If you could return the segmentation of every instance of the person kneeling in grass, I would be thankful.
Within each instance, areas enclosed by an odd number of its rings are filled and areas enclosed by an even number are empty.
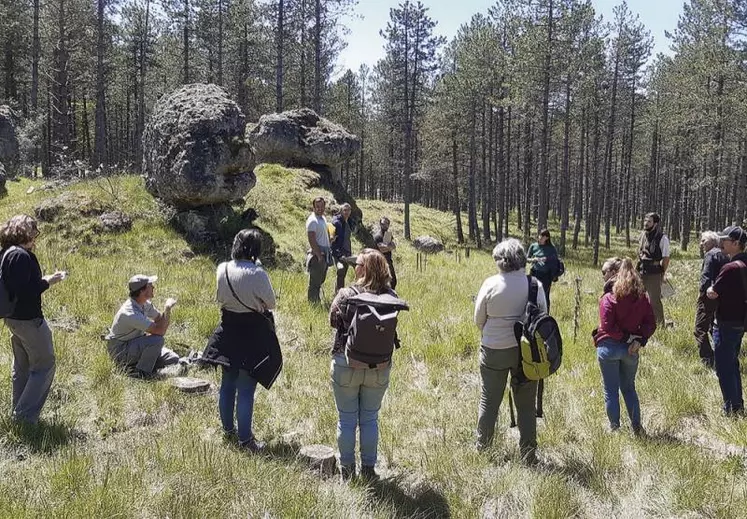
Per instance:
[[[282,369],[282,357],[271,310],[275,308],[276,298],[268,275],[258,262],[261,251],[261,234],[255,229],[239,231],[234,239],[230,261],[222,263],[217,267],[217,299],[221,307],[221,319],[203,353],[202,362],[222,368],[222,379],[219,394],[219,412],[224,434],[238,437],[239,446],[251,452],[260,452],[265,444],[256,440],[252,430],[252,423],[255,391],[258,382],[269,390]],[[236,421],[239,429],[234,428],[234,407],[236,407]]]
[[[164,336],[169,328],[172,308],[176,305],[176,300],[169,297],[165,303],[163,314],[150,302],[154,294],[154,285],[158,278],[157,276],[135,275],[128,281],[129,298],[121,306],[115,316],[109,332],[106,336],[108,352],[115,363],[121,366],[132,376],[147,378],[153,375],[156,370],[181,362],[179,355],[164,346]]]
[[[637,435],[642,435],[644,431],[641,420],[640,405],[635,386],[635,378],[639,361],[639,350],[645,345],[656,329],[656,318],[642,281],[635,268],[631,259],[625,257],[620,264],[611,292],[605,293],[599,304],[600,324],[594,337],[594,341],[603,381],[605,405],[611,431],[617,431],[620,426],[620,414],[619,393],[622,393],[633,431]]]

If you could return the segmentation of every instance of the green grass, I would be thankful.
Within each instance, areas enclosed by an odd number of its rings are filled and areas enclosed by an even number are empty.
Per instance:
[[[489,252],[472,250],[469,258],[449,252],[429,257],[425,271],[417,271],[415,252],[402,237],[402,206],[376,201],[358,201],[368,223],[388,214],[399,245],[395,256],[400,294],[413,308],[401,316],[401,343],[380,418],[380,469],[387,477],[381,487],[347,486],[310,474],[294,456],[299,446],[315,442],[335,446],[336,411],[329,385],[329,350],[332,334],[325,310],[306,305],[306,277],[300,268],[306,245],[303,223],[313,196],[330,194],[318,187],[308,188],[313,173],[264,165],[258,172],[258,184],[245,201],[261,215],[256,223],[272,234],[286,262],[269,272],[278,296],[278,329],[285,357],[284,373],[270,392],[258,389],[254,425],[257,436],[269,442],[271,456],[249,457],[223,440],[217,417],[217,392],[192,396],[179,393],[166,382],[127,379],[114,368],[99,337],[125,296],[125,281],[136,272],[158,274],[156,305],[172,295],[180,300],[166,342],[180,353],[203,347],[220,316],[214,298],[215,258],[189,252],[189,244],[164,221],[162,209],[145,193],[137,176],[123,176],[45,191],[40,181],[9,182],[9,196],[0,200],[0,220],[32,209],[44,199],[65,191],[82,193],[134,217],[133,230],[121,235],[98,235],[92,228],[93,218],[74,216],[43,225],[38,251],[44,270],[67,269],[70,277],[44,295],[45,312],[53,328],[58,364],[56,379],[39,428],[24,428],[3,417],[0,424],[0,517],[447,517],[747,517],[744,456],[747,445],[747,422],[722,418],[717,378],[699,365],[692,333],[699,261],[694,251],[677,253],[670,267],[678,293],[664,305],[675,327],[659,331],[644,351],[637,381],[649,440],[636,440],[627,432],[607,434],[600,375],[589,333],[596,325],[601,276],[590,264],[591,250],[582,248],[568,255],[566,276],[553,287],[553,310],[565,334],[564,367],[548,381],[545,404],[546,418],[539,423],[540,465],[531,469],[518,462],[518,432],[507,427],[507,410],[502,409],[495,446],[481,455],[474,448],[479,382],[477,365],[478,331],[472,323],[473,297],[494,268]],[[454,248],[454,215],[412,206],[412,235],[435,235]],[[10,408],[10,353],[8,331],[0,327],[0,407]],[[580,278],[582,302],[577,341],[573,340],[575,278]],[[623,238],[614,236],[612,251],[601,250],[601,257],[625,252]],[[330,274],[323,290],[327,304],[335,284]],[[217,384],[220,378],[210,370],[198,374]]]

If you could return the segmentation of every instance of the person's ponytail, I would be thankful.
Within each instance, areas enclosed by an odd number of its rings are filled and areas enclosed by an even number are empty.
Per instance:
[[[639,275],[631,259],[626,257],[622,259],[619,270],[616,276],[616,280],[613,286],[613,294],[618,300],[630,295],[639,298],[645,294],[645,288]]]

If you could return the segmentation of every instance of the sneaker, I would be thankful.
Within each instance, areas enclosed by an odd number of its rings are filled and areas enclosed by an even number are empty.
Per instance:
[[[264,442],[257,441],[255,437],[252,436],[250,439],[244,442],[239,442],[239,447],[248,451],[255,454],[260,453],[264,450],[265,446]]]
[[[611,433],[615,433],[619,431],[620,427],[620,425],[618,424],[610,423],[609,428],[609,432]]]
[[[380,476],[376,472],[374,466],[367,466],[361,466],[360,478],[366,482],[371,483],[376,482],[380,480]]]
[[[354,478],[355,474],[355,468],[356,468],[354,464],[350,465],[340,465],[340,477],[342,484],[350,481]]]
[[[632,427],[633,433],[634,436],[638,438],[642,438],[646,436],[646,432],[642,425],[637,425],[639,426],[634,426]]]

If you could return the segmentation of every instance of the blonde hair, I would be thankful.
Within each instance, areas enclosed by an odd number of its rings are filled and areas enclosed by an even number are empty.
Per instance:
[[[389,288],[391,279],[388,263],[382,253],[374,249],[366,248],[358,255],[357,262],[364,267],[364,275],[360,278],[356,279],[355,284],[361,287],[379,294]]]
[[[635,268],[630,258],[623,258],[620,265],[612,291],[615,298],[619,300],[627,296],[632,295],[637,298],[642,297],[645,293],[645,288],[641,278]]]
[[[0,227],[0,248],[5,249],[12,246],[22,245],[30,242],[39,234],[36,220],[32,217],[27,215],[22,214],[14,216]]]

